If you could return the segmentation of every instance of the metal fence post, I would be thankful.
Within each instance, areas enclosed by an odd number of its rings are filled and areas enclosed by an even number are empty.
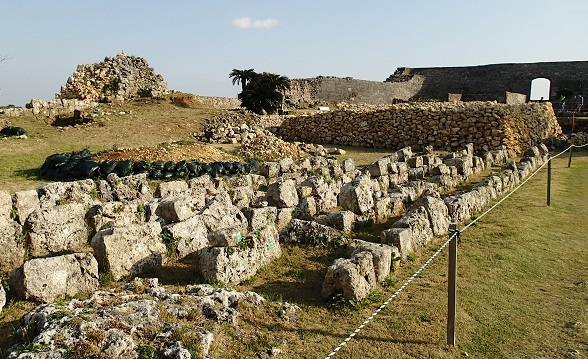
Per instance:
[[[550,201],[551,193],[551,167],[551,159],[549,159],[548,162],[547,189],[547,206],[550,206],[551,200]]]
[[[572,167],[571,166],[572,158],[573,147],[570,147],[569,151],[570,151],[569,155],[568,164],[568,168]]]
[[[455,332],[456,310],[456,288],[457,266],[457,246],[459,239],[460,233],[457,228],[457,224],[451,223],[449,229],[450,240],[449,245],[449,258],[448,281],[448,302],[447,325],[447,344],[451,346],[455,346]]]

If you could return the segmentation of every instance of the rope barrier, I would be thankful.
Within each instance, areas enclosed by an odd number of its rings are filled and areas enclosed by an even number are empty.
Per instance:
[[[573,148],[580,148],[588,146],[588,143],[581,145],[571,145],[567,148],[556,155],[550,157],[537,169],[516,187],[513,189],[496,203],[460,230],[455,231],[449,239],[445,241],[429,259],[410,277],[379,307],[358,327],[330,353],[324,358],[327,359],[331,358],[341,349],[354,337],[370,322],[399,294],[432,262],[443,250],[451,241],[456,236],[470,227],[495,208],[519,189],[534,176],[551,160],[560,156]]]

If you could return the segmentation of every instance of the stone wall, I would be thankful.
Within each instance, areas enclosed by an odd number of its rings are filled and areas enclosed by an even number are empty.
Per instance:
[[[476,152],[492,150],[505,145],[512,154],[517,154],[525,149],[561,132],[550,103],[535,103],[515,105],[508,105],[491,102],[447,102],[443,103],[408,103],[376,108],[372,110],[345,110],[317,113],[313,115],[287,117],[280,128],[279,135],[284,139],[316,143],[383,148],[400,148],[406,146],[413,146],[417,147],[432,146],[436,149],[454,150],[458,148],[463,148],[466,143],[473,143]]]
[[[206,106],[209,107],[221,109],[236,109],[241,107],[241,102],[238,98],[221,97],[201,96],[195,95],[194,98],[199,101]]]
[[[39,99],[32,99],[26,106],[26,108],[31,110],[34,115],[43,115],[52,116],[61,113],[73,113],[74,110],[82,110],[88,108],[96,107],[99,103],[89,100],[67,99],[55,99],[47,101]]]
[[[155,73],[144,58],[124,54],[120,53],[114,57],[106,57],[103,62],[92,64],[80,64],[74,73],[61,88],[61,92],[55,97],[66,99],[77,99],[95,101],[103,101],[124,100],[137,97],[152,96],[157,96],[167,92],[167,85],[162,76]]]
[[[292,87],[287,96],[293,104],[303,103],[312,104],[344,101],[352,103],[362,102],[370,104],[391,104],[396,100],[447,101],[450,94],[459,95],[459,101],[497,101],[503,103],[507,102],[507,92],[525,94],[530,94],[531,81],[536,78],[546,78],[551,81],[550,98],[545,100],[557,101],[557,92],[565,88],[586,97],[588,90],[588,61],[575,61],[573,62],[557,62],[502,64],[462,67],[414,68],[403,67],[399,68],[383,82],[360,80],[351,78],[321,77],[292,80]]]
[[[291,82],[291,89],[286,93],[286,97],[292,104],[297,105],[301,103],[310,104],[339,102],[377,104],[389,104],[397,100],[407,101],[416,95],[422,86],[423,80],[422,76],[414,76],[408,81],[401,83],[368,81],[350,78],[324,77],[320,76],[316,78],[306,79],[293,79]]]
[[[574,92],[585,94],[588,89],[588,61],[573,61],[569,62],[514,63],[506,64],[495,64],[479,66],[423,68],[400,68],[385,80],[388,82],[403,83],[415,76],[424,78],[423,84],[415,98],[425,100],[446,100],[449,93],[464,94],[462,100],[466,101],[475,100],[496,100],[500,102],[505,102],[506,91],[525,94],[529,94],[532,80],[536,78],[546,78],[551,81],[550,100],[557,100],[556,95],[561,89],[566,88]]]

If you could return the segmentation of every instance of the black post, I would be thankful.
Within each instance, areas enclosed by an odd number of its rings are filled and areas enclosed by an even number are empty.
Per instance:
[[[447,344],[451,346],[455,346],[455,333],[456,311],[456,288],[457,266],[457,245],[460,233],[459,232],[456,224],[452,223],[449,228],[450,241],[449,246],[449,258],[448,281],[448,303],[447,326]]]
[[[547,206],[550,206],[551,188],[551,159],[549,159],[548,162],[548,166],[547,191]]]
[[[573,147],[570,147],[569,151],[570,151],[569,155],[568,164],[568,168],[572,167],[571,166],[572,158]]]

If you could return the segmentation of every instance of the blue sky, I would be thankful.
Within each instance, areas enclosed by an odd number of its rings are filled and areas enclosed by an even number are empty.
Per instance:
[[[232,85],[228,75],[233,68],[273,72],[293,78],[324,76],[349,76],[359,79],[383,81],[398,67],[470,66],[496,63],[588,60],[588,0],[506,0],[484,1],[468,0],[358,1],[336,0],[300,0],[294,1],[262,0],[156,1],[149,0],[55,1],[4,0],[0,6],[0,55],[12,58],[0,63],[0,105],[13,104],[21,107],[32,98],[52,99],[80,63],[95,63],[120,52],[143,57],[168,83],[169,88],[201,95],[235,97],[241,88]]]

